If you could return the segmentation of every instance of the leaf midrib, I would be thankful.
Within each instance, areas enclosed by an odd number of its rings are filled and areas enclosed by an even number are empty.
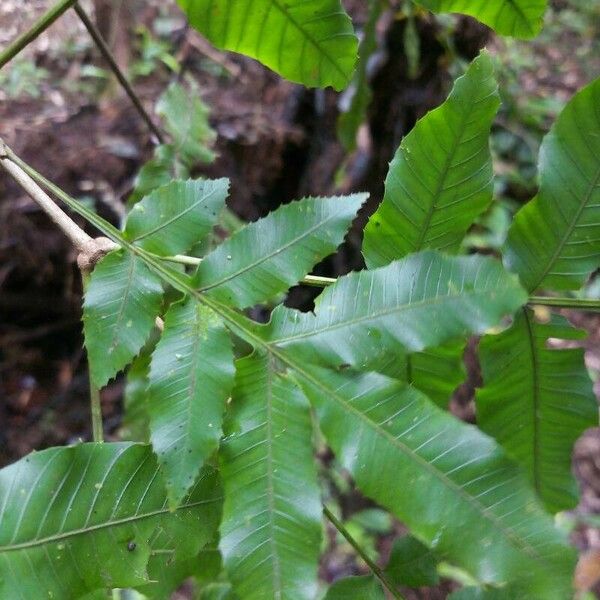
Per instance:
[[[202,293],[218,287],[231,280],[236,278],[275,257],[312,234],[332,220],[340,216],[332,212],[325,220],[319,222],[298,236],[290,240],[270,253],[264,255],[260,258],[238,270],[224,277],[217,281],[202,287],[198,288],[198,292]],[[202,276],[200,272],[206,264],[210,266],[209,262],[211,257],[207,256],[202,262],[199,267],[198,276]],[[218,255],[214,254],[213,257]]]
[[[118,526],[132,522],[140,521],[160,515],[167,514],[173,514],[168,507],[164,508],[111,521],[45,537],[38,540],[33,540],[8,546],[0,546],[0,553],[24,550],[62,541],[69,538],[87,534],[96,531]],[[221,501],[221,497],[208,500],[203,500],[180,505],[175,512],[190,509],[201,505],[205,505]]]
[[[590,182],[589,187],[584,196],[573,218],[569,224],[565,235],[563,236],[541,274],[536,280],[536,283],[531,285],[531,290],[537,289],[554,266],[576,226],[594,191],[600,182],[600,166],[595,175]]]

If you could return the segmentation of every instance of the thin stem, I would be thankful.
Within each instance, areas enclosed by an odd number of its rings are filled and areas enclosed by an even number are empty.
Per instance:
[[[36,183],[44,187],[55,195],[73,209],[81,214],[87,219],[92,219],[91,215],[85,214],[83,207],[79,208],[75,200],[22,160],[0,140],[0,162],[19,182],[25,174],[35,187],[30,194],[39,190]],[[600,300],[588,299],[530,296],[528,303],[532,305],[541,305],[559,308],[569,308],[590,311],[600,311]],[[164,257],[147,253],[154,258],[164,261],[180,263],[194,266],[200,264],[202,259],[183,255]],[[325,286],[335,283],[336,279],[332,278],[309,275],[301,281],[306,284],[311,285]],[[109,223],[103,222],[103,232],[117,243],[121,233]],[[62,228],[63,217],[67,216],[42,192],[47,199],[54,205],[54,209],[59,211],[61,215],[59,226]],[[92,240],[70,219],[72,226],[85,236],[85,241]],[[73,229],[70,233],[78,233]]]
[[[73,8],[97,46],[103,57],[135,107],[139,114],[160,143],[164,143],[164,137],[162,133],[155,124],[137,96],[129,82],[117,63],[101,33],[81,6],[75,1]]]
[[[184,255],[177,255],[164,257],[162,256],[155,255],[156,257],[165,261],[192,266],[197,266],[202,262],[202,258],[195,257]],[[308,275],[303,278],[301,282],[306,285],[318,287],[325,287],[336,282],[336,279],[328,277],[312,275]]]
[[[393,597],[399,600],[403,600],[402,596],[395,587],[388,579],[383,570],[370,558],[366,552],[351,535],[340,520],[334,515],[328,507],[324,506],[323,511],[327,518],[342,535],[354,549],[368,566],[374,574],[388,590]]]
[[[0,54],[0,69],[4,66],[18,54],[30,43],[34,40],[59,18],[63,14],[77,2],[77,0],[60,0],[44,13],[33,25],[30,29],[17,38],[4,50]]]
[[[571,298],[559,297],[549,297],[531,296],[529,299],[529,305],[538,305],[561,308],[569,308],[595,312],[600,312],[600,300],[590,299]]]
[[[87,250],[93,242],[93,239],[87,234],[65,213],[58,207],[55,203],[23,169],[10,159],[9,152],[0,139],[0,164],[27,193],[50,218],[65,234],[78,251],[83,252]]]

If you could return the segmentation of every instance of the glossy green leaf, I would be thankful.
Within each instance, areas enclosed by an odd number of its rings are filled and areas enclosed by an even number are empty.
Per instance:
[[[93,271],[86,289],[83,307],[83,317],[85,341],[92,380],[97,387],[101,388],[133,359],[142,348],[151,332],[160,309],[163,292],[160,280],[139,258],[123,250],[118,250],[110,253],[101,260]]]
[[[225,204],[229,183],[226,178],[216,180],[201,180],[173,181],[155,191],[134,206],[128,217],[124,233],[130,241],[150,252],[165,256],[180,254],[188,250],[210,232]]]
[[[157,544],[163,530],[168,530],[171,541],[167,549],[177,557],[196,554],[213,536],[219,520],[222,494],[215,471],[205,470],[189,495],[176,512],[170,512],[167,506],[163,481],[149,446],[122,443],[118,444],[86,444],[73,447],[56,448],[33,454],[0,471],[0,597],[4,600],[35,600],[45,598],[72,600],[99,588],[134,587],[148,583],[147,565],[152,551],[165,549],[166,539]]]
[[[372,97],[372,92],[369,81],[368,63],[377,47],[377,23],[382,13],[385,4],[383,0],[368,0],[368,19],[365,25],[359,50],[359,61],[351,85],[342,97],[342,111],[338,119],[337,126],[338,136],[346,151],[351,152],[357,147],[356,138],[361,125],[366,121],[367,113]]]
[[[385,595],[381,584],[374,576],[355,576],[340,579],[333,583],[327,592],[324,600],[385,600]]]
[[[539,33],[542,27],[543,17],[547,7],[547,0],[415,0],[422,6],[432,11],[437,12],[463,13],[474,17],[502,35],[525,39],[533,38]]]
[[[437,571],[438,560],[432,551],[414,537],[408,535],[397,539],[394,543],[388,564],[385,570],[386,575],[394,584],[412,587],[420,587],[437,585],[439,578]]]
[[[523,467],[538,494],[548,509],[553,512],[573,508],[578,500],[577,484],[571,472],[571,458],[574,443],[584,430],[598,425],[598,409],[584,361],[583,349],[563,348],[559,349],[549,346],[549,338],[572,340],[584,337],[583,332],[574,328],[561,316],[553,314],[549,323],[538,322],[530,310],[521,310],[512,327],[497,336],[485,336],[479,345],[484,387],[477,392],[477,424],[486,432],[495,438]]]
[[[406,351],[417,352],[472,333],[481,333],[498,324],[502,317],[513,312],[526,301],[527,297],[514,276],[506,273],[497,261],[480,257],[448,257],[426,250],[373,271],[363,271],[343,277],[327,288],[317,300],[314,315],[280,307],[273,312],[271,324],[258,330],[271,346],[288,350],[296,357],[313,363],[317,361],[335,367],[346,365],[376,369],[378,364],[388,364],[393,353],[401,357]]]
[[[171,306],[165,317],[164,331],[153,353],[149,376],[149,400],[147,409],[150,417],[151,442],[166,480],[169,502],[175,508],[193,484],[202,465],[217,448],[222,434],[222,420],[226,401],[231,392],[235,373],[233,351],[229,335],[222,322],[210,309],[193,301],[189,300]]]
[[[227,0],[178,0],[190,23],[217,47],[242,53],[258,60],[289,80],[312,87],[332,86],[339,91],[349,83],[357,57],[357,42],[350,19],[343,9],[340,0],[238,0],[234,3]]]
[[[367,224],[364,235],[363,254],[369,268],[381,266],[406,255],[427,248],[432,248],[452,252],[457,250],[467,230],[492,201],[493,175],[489,143],[490,128],[500,103],[491,57],[484,52],[472,63],[464,76],[458,79],[446,102],[420,120],[402,142],[391,164],[386,181],[384,200]]]
[[[532,600],[532,597],[527,592],[517,590],[513,588],[492,588],[470,587],[466,587],[454,592],[448,596],[448,600]]]
[[[518,274],[525,287],[531,291],[541,288],[550,288],[563,290],[580,288],[591,273],[600,266],[600,110],[600,78],[573,96],[542,143],[539,168],[540,188],[538,196],[517,213],[509,232],[504,254],[507,267]]]
[[[316,596],[317,570],[321,532],[321,504],[311,440],[312,428],[308,402],[292,382],[278,374],[272,358],[253,355],[237,361],[237,372],[230,417],[226,423],[226,435],[220,455],[225,491],[225,498],[220,547],[228,574],[239,597],[245,600],[265,600],[274,598],[294,600],[312,599]]]
[[[377,374],[358,375],[348,371],[342,375],[307,365],[297,378],[313,404],[322,430],[343,467],[348,470],[361,490],[403,521],[417,538],[435,551],[437,556],[465,569],[482,582],[497,584],[518,580],[529,588],[533,597],[548,600],[563,600],[569,596],[575,556],[567,541],[554,526],[552,519],[541,509],[525,477],[493,440],[436,407],[420,392],[404,384]]]
[[[203,259],[194,278],[200,292],[206,292],[217,299],[242,308],[270,299],[297,283],[319,262],[334,251],[340,245],[360,207],[367,197],[365,193],[346,197],[320,198],[310,198],[282,206],[266,217],[241,229]]]

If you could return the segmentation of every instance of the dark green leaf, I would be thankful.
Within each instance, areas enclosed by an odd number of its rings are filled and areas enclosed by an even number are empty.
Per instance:
[[[337,580],[329,589],[324,600],[385,600],[385,595],[382,587],[379,581],[373,576],[354,576]]]
[[[234,377],[234,360],[230,338],[220,319],[209,309],[192,300],[174,304],[166,314],[164,332],[153,354],[149,377],[149,398],[148,411],[150,418],[151,442],[166,479],[169,502],[175,508],[192,485],[201,466],[217,448],[222,434],[222,418],[226,401],[232,389]]]
[[[237,361],[236,384],[233,395],[231,416],[226,425],[226,435],[221,452],[221,463],[225,489],[225,500],[220,547],[234,590],[245,600],[276,598],[283,600],[313,599],[316,594],[317,570],[321,532],[321,505],[311,441],[311,420],[308,403],[294,384],[277,374],[271,358],[254,355]]]
[[[412,536],[403,536],[395,541],[388,564],[385,571],[387,576],[394,584],[412,587],[432,586],[437,584],[439,580],[437,569],[437,559],[432,551]]]
[[[216,180],[200,180],[174,181],[156,190],[134,206],[128,217],[125,232],[128,239],[148,251],[165,256],[180,254],[186,251],[210,232],[225,204],[229,183],[226,178]]]
[[[86,593],[101,588],[132,587],[148,584],[147,565],[151,552],[165,548],[164,530],[168,530],[170,542],[168,549],[178,557],[193,556],[214,534],[219,519],[221,490],[214,470],[205,470],[189,495],[176,512],[170,512],[167,506],[163,481],[149,446],[122,443],[118,444],[86,444],[73,447],[55,448],[31,455],[0,471],[0,597],[4,600],[35,600],[45,598],[75,600]]]
[[[311,270],[314,265],[333,252],[341,243],[358,210],[369,195],[357,194],[348,197],[310,198],[282,206],[266,217],[241,229],[207,256],[200,265],[194,279],[201,292],[209,292],[212,297],[243,308],[268,300],[297,283]]]
[[[567,105],[542,144],[540,159],[540,190],[537,197],[518,212],[509,233],[505,251],[505,261],[509,269],[518,273],[525,287],[531,291],[541,288],[579,289],[591,273],[600,266],[600,109],[600,78],[577,93]]]
[[[482,582],[500,584],[517,579],[528,586],[533,597],[548,600],[563,600],[569,596],[575,556],[549,516],[541,509],[525,477],[515,465],[507,459],[493,440],[436,407],[420,392],[404,384],[377,374],[358,375],[348,371],[342,375],[307,365],[302,372],[298,367],[296,376],[315,408],[322,430],[340,462],[351,474],[362,491],[405,522],[415,536],[434,550],[437,556],[465,569]]]
[[[572,328],[564,318],[553,314],[549,323],[538,323],[530,310],[521,310],[512,327],[499,335],[484,337],[480,345],[480,353],[484,384],[477,394],[477,423],[484,431],[495,438],[523,467],[538,494],[548,509],[553,512],[573,508],[578,498],[576,482],[571,472],[571,458],[574,443],[584,430],[598,424],[598,411],[590,380],[585,366],[582,349],[549,348],[549,338],[573,340],[583,338],[583,332]]]
[[[489,144],[490,127],[500,103],[491,58],[484,52],[472,63],[464,76],[458,79],[446,102],[420,120],[402,142],[391,164],[387,179],[384,200],[365,228],[363,252],[369,268],[381,266],[410,253],[429,248],[453,252],[457,250],[467,230],[492,201],[493,175]]]
[[[402,356],[406,351],[415,352],[441,345],[447,341],[472,333],[481,333],[498,324],[504,315],[512,313],[528,299],[515,277],[505,272],[497,261],[476,256],[451,258],[427,250],[373,271],[363,271],[339,278],[336,284],[329,286],[317,300],[314,315],[280,307],[275,310],[270,325],[257,330],[273,346],[288,350],[294,357],[311,362],[319,361],[335,367],[350,365],[375,369],[381,364],[388,364],[392,355]]]
[[[337,90],[344,88],[350,80],[357,57],[357,42],[350,19],[343,9],[339,0],[322,0],[316,1],[296,0],[238,0],[234,3],[227,0],[178,0],[179,4],[187,15],[191,25],[197,29],[219,48],[239,52],[257,59],[289,80],[313,87],[333,86]]]
[[[160,280],[140,259],[125,251],[121,250],[109,253],[95,268],[86,289],[83,311],[85,341],[92,380],[97,387],[101,388],[133,359],[141,349],[149,336],[159,313],[163,292]]]
[[[543,16],[547,7],[547,0],[416,0],[419,4],[432,11],[437,12],[463,13],[472,16],[489,26],[502,35],[525,39],[533,38],[539,33],[542,27]]]

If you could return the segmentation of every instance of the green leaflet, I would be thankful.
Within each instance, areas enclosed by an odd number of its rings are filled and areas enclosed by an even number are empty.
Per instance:
[[[314,87],[332,86],[337,90],[344,88],[350,80],[357,57],[357,42],[350,19],[343,9],[339,0],[262,0],[178,0],[179,4],[187,15],[189,22],[219,48],[239,52],[256,59],[291,81]]]
[[[407,525],[413,534],[435,551],[436,555],[465,569],[482,582],[496,584],[519,580],[525,584],[533,597],[548,600],[563,600],[570,595],[575,553],[539,505],[525,478],[514,464],[508,460],[493,440],[437,408],[420,392],[401,383],[376,374],[359,375],[348,371],[343,375],[308,365],[297,378],[315,408],[321,428],[341,463],[350,473],[363,492],[391,511]]]
[[[369,60],[377,48],[377,22],[384,8],[384,0],[369,0],[368,20],[365,26],[359,50],[359,61],[350,87],[343,97],[350,91],[351,95],[348,107],[340,114],[337,124],[337,134],[346,151],[351,153],[356,147],[356,138],[359,128],[366,120],[367,111],[371,101],[372,93],[369,83],[368,70],[368,64]]]
[[[385,595],[380,582],[373,576],[355,576],[340,579],[333,583],[327,592],[324,600],[385,600]]]
[[[204,292],[219,300],[243,308],[268,300],[297,283],[319,262],[334,251],[341,243],[356,214],[368,195],[363,193],[345,197],[309,198],[280,207],[266,217],[239,230],[203,259],[193,280],[200,292]]]
[[[464,76],[458,79],[448,99],[437,109],[427,114],[403,140],[391,164],[386,181],[384,200],[367,224],[364,235],[363,254],[369,268],[381,266],[406,255],[427,248],[432,248],[452,252],[457,250],[467,230],[492,201],[493,175],[489,143],[490,128],[500,103],[492,60],[485,51],[472,63]]]
[[[577,484],[571,472],[571,456],[574,443],[584,430],[598,424],[597,407],[590,380],[584,362],[582,349],[559,349],[548,347],[548,338],[569,339],[581,339],[585,335],[579,330],[573,329],[563,317],[553,314],[550,323],[538,323],[531,311],[523,309],[511,327],[499,335],[484,337],[480,345],[480,354],[484,385],[477,393],[477,424],[487,433],[495,438],[523,467],[536,491],[549,511],[556,512],[575,507],[578,497]]]
[[[395,540],[385,573],[394,584],[415,587],[432,586],[437,585],[439,578],[437,571],[438,560],[432,551],[411,535],[406,535]]]
[[[176,255],[188,250],[210,232],[224,206],[228,192],[229,182],[226,178],[216,180],[191,180],[183,181],[177,180],[157,189],[134,206],[127,219],[125,230],[127,239],[146,250],[163,256]]]
[[[321,501],[312,447],[312,427],[308,403],[294,384],[277,373],[272,358],[255,355],[237,361],[237,371],[230,416],[226,423],[226,436],[221,448],[221,467],[225,489],[225,500],[220,547],[229,576],[238,595],[245,600],[277,598],[284,600],[314,599],[316,595],[317,570],[321,532]]]
[[[349,365],[377,370],[378,365],[388,364],[392,355],[403,356],[406,351],[417,352],[472,333],[482,333],[526,302],[527,297],[513,276],[505,272],[497,261],[480,257],[447,257],[432,251],[424,251],[373,271],[363,271],[340,278],[323,292],[317,301],[314,315],[280,307],[274,310],[271,323],[256,330],[270,346],[289,351],[294,358],[336,367]]]
[[[540,189],[537,197],[518,212],[509,231],[504,256],[508,268],[518,274],[527,290],[533,291],[541,287],[563,290],[579,289],[591,273],[600,266],[600,109],[600,77],[576,94],[564,109],[543,142],[540,154]]]
[[[211,163],[214,159],[216,154],[208,147],[216,138],[216,133],[211,127],[208,120],[210,110],[202,100],[198,88],[193,88],[189,94],[184,87],[177,82],[173,82],[161,96],[156,106],[156,112],[162,117],[165,127],[172,139],[171,146],[184,165],[189,168],[198,163]]]
[[[385,375],[413,385],[422,392],[440,408],[447,408],[453,393],[460,384],[465,380],[466,372],[463,357],[466,344],[462,341],[458,342],[453,341],[440,346],[428,349],[422,352],[404,355],[391,355],[387,363],[383,363],[378,366],[374,365],[373,370]]]
[[[205,470],[178,511],[171,513],[167,508],[163,482],[150,448],[144,445],[122,443],[118,444],[87,444],[71,447],[54,448],[31,455],[0,471],[0,596],[4,600],[37,600],[43,598],[74,600],[88,592],[101,588],[134,587],[148,583],[146,568],[152,549],[174,550],[176,557],[194,556],[214,534],[220,515],[220,487],[214,470]],[[163,529],[169,529],[171,545],[154,545]]]
[[[149,401],[147,407],[150,419],[151,442],[165,477],[170,505],[175,508],[193,484],[202,465],[217,448],[222,434],[222,419],[226,401],[232,389],[234,377],[234,360],[230,337],[219,318],[209,309],[189,299],[184,302],[172,305],[166,315],[164,331],[153,353],[149,376]]]
[[[86,290],[83,308],[84,333],[91,377],[95,386],[101,388],[136,356],[148,338],[160,309],[163,291],[159,277],[144,264],[141,259],[122,249],[110,253],[101,260],[92,272]]]
[[[543,16],[547,7],[547,0],[416,0],[418,4],[434,12],[451,12],[462,13],[472,16],[489,26],[502,35],[525,39],[533,38],[539,33],[542,27]]]
[[[209,109],[203,102],[197,89],[192,88],[191,93],[174,81],[161,96],[156,106],[156,111],[162,118],[165,128],[170,134],[172,143],[157,146],[151,159],[143,165],[135,179],[133,192],[128,200],[128,204],[134,204],[157,188],[167,184],[175,177],[182,179],[189,177],[191,169],[199,163],[212,163],[216,156],[210,147],[217,136],[210,126],[208,120]]]

